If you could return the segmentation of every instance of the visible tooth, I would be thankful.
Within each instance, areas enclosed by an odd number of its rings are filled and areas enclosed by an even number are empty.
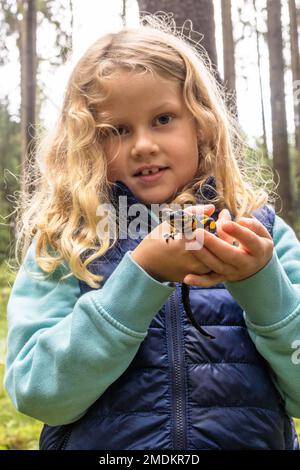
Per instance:
[[[155,169],[148,170],[144,170],[140,173],[142,173],[142,175],[146,175],[154,173],[156,173],[160,170],[157,168],[153,168]]]

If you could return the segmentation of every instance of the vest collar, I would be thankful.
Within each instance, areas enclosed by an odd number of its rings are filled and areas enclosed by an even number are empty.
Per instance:
[[[215,178],[213,176],[209,176],[206,180],[201,190],[202,191],[198,190],[195,195],[196,196],[197,204],[206,204],[210,202],[217,195]],[[116,181],[112,187],[112,191],[111,193],[113,202],[117,204],[118,197],[123,196],[127,196],[128,206],[140,202],[129,188],[121,181]]]

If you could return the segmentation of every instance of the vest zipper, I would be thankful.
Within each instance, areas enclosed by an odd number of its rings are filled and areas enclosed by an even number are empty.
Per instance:
[[[171,394],[172,408],[172,428],[173,448],[176,450],[186,450],[186,382],[185,359],[183,341],[183,337],[182,324],[180,316],[180,311],[178,307],[178,298],[176,290],[175,290],[166,304],[166,314],[167,336],[168,353],[171,373],[171,378],[172,390]]]
[[[58,445],[58,450],[65,450],[72,433],[72,428],[70,428],[66,433],[63,438],[59,446]]]

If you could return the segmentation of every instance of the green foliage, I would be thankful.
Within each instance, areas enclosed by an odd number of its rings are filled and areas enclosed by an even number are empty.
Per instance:
[[[1,293],[0,302],[0,450],[16,449],[21,450],[29,449],[33,450],[38,449],[38,441],[40,433],[42,427],[42,423],[20,413],[16,410],[3,386],[4,364],[6,345],[7,328],[6,315],[6,308],[9,295],[15,276],[8,268],[9,267],[4,262],[0,266],[0,289]]]
[[[39,437],[42,427],[42,423],[17,412],[2,385],[0,387],[0,450],[10,450],[14,449],[21,450],[37,450]],[[4,365],[0,363],[0,377],[2,383]]]
[[[17,39],[18,34],[18,30],[17,7],[17,2],[11,2],[7,0],[0,0],[0,48],[1,52],[0,57],[0,65],[3,65],[9,63],[9,50],[7,46],[7,38],[14,35]]]
[[[294,418],[294,421],[295,425],[298,438],[298,439],[300,443],[300,419],[298,419]]]
[[[13,240],[13,231],[12,220],[9,214],[11,214],[14,206],[13,199],[19,189],[19,183],[18,179],[20,171],[20,124],[11,120],[8,111],[8,102],[6,101],[0,103],[0,262],[9,257],[10,253],[10,241]]]
[[[266,150],[262,142],[262,139],[258,138],[255,143],[254,147],[249,146],[246,150],[245,159],[247,163],[247,175],[255,182],[258,178],[258,172],[262,179],[260,183],[269,182],[266,187],[268,192],[271,197],[272,204],[276,203],[276,209],[279,216],[283,217],[282,213],[278,211],[277,204],[280,208],[280,200],[278,196],[277,186],[279,182],[278,175],[273,173],[273,164],[272,157],[266,153]],[[290,184],[292,192],[293,206],[293,213],[294,219],[292,227],[295,231],[298,238],[300,241],[300,208],[297,194],[296,175],[298,160],[299,157],[296,149],[293,145],[289,144],[290,168]],[[292,136],[289,136],[289,140],[292,141]]]
[[[290,145],[289,148],[290,159],[291,165],[291,180],[293,199],[293,209],[295,220],[293,226],[294,229],[299,240],[300,240],[300,213],[299,200],[299,196],[297,196],[297,181],[296,177],[298,161],[297,160],[299,159],[299,155],[295,147],[294,147]]]
[[[54,66],[58,66],[66,62],[70,53],[72,42],[73,15],[72,8],[72,0],[60,0],[59,2],[56,0],[38,0],[37,5],[37,9],[41,19],[40,23],[45,20],[55,28],[55,43],[56,55],[53,54],[52,56],[47,58],[50,64]]]
[[[37,12],[37,28],[47,23],[54,27],[55,31],[55,52],[51,57],[43,58],[47,60],[53,65],[57,66],[66,62],[70,48],[71,50],[72,26],[73,17],[72,10],[72,0],[38,0],[36,8]],[[20,24],[23,13],[23,7],[22,2],[18,2],[10,0],[0,0],[0,48],[1,52],[0,59],[0,66],[9,63],[9,51],[7,45],[7,37],[14,37],[16,41],[16,45],[19,46],[20,40],[19,36]]]

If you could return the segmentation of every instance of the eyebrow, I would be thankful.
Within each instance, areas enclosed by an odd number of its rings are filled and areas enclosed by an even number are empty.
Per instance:
[[[160,109],[166,107],[178,107],[178,103],[166,101],[155,107],[150,110],[151,113],[157,112]],[[123,121],[122,120],[119,116],[112,116],[112,114],[108,111],[103,111],[99,113],[99,117],[100,117],[103,119],[108,119],[119,120]]]
[[[162,103],[156,107],[151,110],[153,112],[154,112],[161,108],[166,107],[178,106],[178,104],[173,102],[164,102]]]

